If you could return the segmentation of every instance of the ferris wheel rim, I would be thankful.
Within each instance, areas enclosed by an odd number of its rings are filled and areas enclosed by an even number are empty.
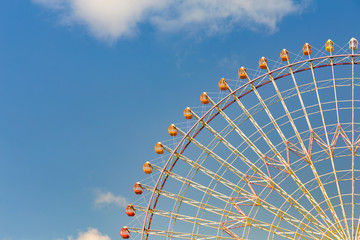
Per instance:
[[[192,126],[185,134],[178,143],[164,165],[156,182],[149,200],[149,203],[146,209],[143,225],[142,227],[141,240],[145,240],[144,239],[145,234],[147,239],[149,235],[145,233],[146,229],[150,229],[151,226],[152,216],[148,217],[152,204],[157,188],[161,184],[160,191],[163,187],[168,177],[167,175],[161,182],[161,178],[163,176],[166,169],[184,141],[189,135],[196,126],[210,113],[224,101],[236,93],[250,84],[252,84],[260,79],[261,79],[278,71],[297,65],[314,61],[338,58],[349,57],[360,57],[360,54],[349,53],[347,54],[343,54],[323,56],[319,57],[313,58],[309,55],[309,59],[307,59],[284,65],[278,68],[272,70],[260,75],[228,93],[225,97],[218,101],[207,111],[200,117],[196,121]],[[343,65],[360,64],[359,62],[339,63],[326,64],[313,67],[314,68],[318,68],[332,66]],[[287,73],[274,78],[274,81],[290,75],[291,74]],[[240,99],[248,94],[254,90],[250,90],[235,98]],[[305,68],[297,71],[293,71],[294,74],[305,71],[311,70],[311,68]],[[255,87],[256,89],[266,85],[272,81],[267,81]],[[158,194],[153,205],[153,209],[156,209],[157,201],[161,194]],[[175,165],[179,157],[177,157],[173,162],[169,170],[170,172]],[[235,102],[235,99],[221,109],[222,111]],[[189,141],[181,150],[180,154],[182,154],[190,143]],[[219,113],[218,112],[208,120],[207,123],[211,122]],[[203,126],[195,133],[194,138],[205,127]],[[149,217],[148,227],[145,226]]]

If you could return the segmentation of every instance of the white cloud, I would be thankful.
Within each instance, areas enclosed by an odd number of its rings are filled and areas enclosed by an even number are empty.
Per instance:
[[[120,207],[126,207],[128,203],[125,197],[120,196],[115,196],[113,193],[109,192],[104,192],[97,190],[95,191],[96,197],[95,202],[95,206],[102,206],[107,205],[114,204]]]
[[[181,0],[177,1],[171,0],[31,0],[34,2],[61,12],[62,20],[70,24],[77,24],[85,26],[97,38],[111,42],[119,38],[132,36],[137,33],[139,25],[143,23],[148,24],[162,31],[178,31],[183,30],[188,31],[201,30],[209,33],[220,32],[230,28],[237,27],[253,29],[261,25],[271,31],[275,30],[278,23],[287,15],[301,12],[306,7],[308,0],[291,0]]]
[[[110,237],[106,235],[102,235],[96,228],[89,228],[87,232],[81,232],[79,233],[77,238],[69,237],[68,236],[68,240],[111,240],[111,238]]]

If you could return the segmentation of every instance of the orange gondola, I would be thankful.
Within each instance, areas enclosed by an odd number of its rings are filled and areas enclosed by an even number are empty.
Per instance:
[[[158,142],[155,146],[154,148],[157,154],[163,154],[164,152],[164,148],[161,142]]]
[[[203,92],[200,97],[201,103],[204,104],[208,104],[209,102],[209,98],[206,92]]]
[[[259,67],[262,69],[267,69],[267,61],[265,57],[261,57],[259,61]]]
[[[133,217],[131,216],[135,216],[135,210],[132,204],[131,203],[126,207],[125,211],[127,215],[128,216]]]
[[[188,107],[184,110],[184,114],[183,112],[185,118],[188,119],[192,119],[193,116],[192,113],[191,109]]]
[[[168,129],[168,132],[170,136],[177,136],[177,129],[175,125],[173,124],[171,124]]]
[[[303,54],[306,55],[311,55],[311,45],[307,43],[305,43],[303,47]]]
[[[246,79],[247,77],[247,72],[245,68],[244,67],[240,67],[238,71],[238,76],[239,74],[240,79]]]
[[[130,233],[127,227],[123,227],[120,232],[120,236],[124,239],[126,239],[130,238]]]
[[[152,168],[153,170],[151,163],[150,162],[146,162],[143,166],[143,171],[147,174],[151,174],[152,172]]]
[[[228,88],[225,78],[222,78],[219,82],[218,84],[221,91],[224,91],[228,89]]]
[[[289,54],[287,50],[285,49],[283,49],[280,54],[280,57],[282,61],[288,61],[289,59]]]
[[[142,194],[143,193],[143,189],[141,184],[142,183],[138,182],[134,185],[133,190],[135,194]]]

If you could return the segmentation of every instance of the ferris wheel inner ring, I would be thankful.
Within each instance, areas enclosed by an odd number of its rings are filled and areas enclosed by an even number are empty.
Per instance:
[[[314,66],[301,68],[291,72],[294,74],[313,69],[332,66],[345,65],[360,64],[360,61],[346,61],[346,60],[360,57],[360,54],[342,54],[340,55],[333,55],[307,59],[282,66],[276,69],[267,72],[242,85],[228,94],[209,109],[206,113],[202,115],[186,133],[179,142],[176,147],[170,155],[163,168],[153,189],[145,214],[141,237],[143,239],[148,237],[147,230],[150,230],[153,215],[152,212],[156,207],[160,194],[157,194],[157,190],[162,190],[167,180],[168,176],[166,176],[162,179],[166,171],[171,172],[179,158],[176,156],[183,143],[193,131],[197,125],[201,124],[205,117],[211,113],[216,108],[227,99],[233,96],[240,99],[254,90],[249,90],[238,96],[234,95],[238,92],[250,84],[253,84],[259,80],[276,73],[289,68],[303,64],[319,61],[331,60],[331,64],[327,63]],[[292,74],[290,73],[282,73],[272,79],[277,80]],[[271,80],[267,80],[255,87],[257,89],[271,82]],[[217,112],[205,122],[207,123],[211,122],[220,112]],[[224,110],[234,103],[235,99],[220,109]],[[203,126],[197,130],[192,137],[195,138],[199,132],[203,130],[204,126]],[[189,141],[181,150],[179,154],[183,153],[191,142]],[[334,62],[335,59],[340,59],[340,62]],[[169,166],[169,170],[165,170],[168,168]]]

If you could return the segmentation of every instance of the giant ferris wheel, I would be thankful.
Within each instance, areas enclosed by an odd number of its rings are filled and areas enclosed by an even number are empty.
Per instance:
[[[144,164],[143,170],[150,177],[134,184],[134,192],[142,199],[127,206],[126,214],[132,218],[128,226],[122,228],[120,233],[123,238],[147,240],[156,239],[323,239],[360,240],[360,55],[357,51],[358,41],[354,38],[341,47],[329,39],[323,48],[317,49],[306,43],[298,54],[282,50],[278,61],[270,61],[263,57],[259,61],[259,67],[253,70],[240,67],[237,79],[221,79],[219,83],[220,93],[202,93],[200,99],[203,107],[184,109],[185,122],[170,125],[168,130],[173,139],[155,144],[155,150],[160,157]]]

